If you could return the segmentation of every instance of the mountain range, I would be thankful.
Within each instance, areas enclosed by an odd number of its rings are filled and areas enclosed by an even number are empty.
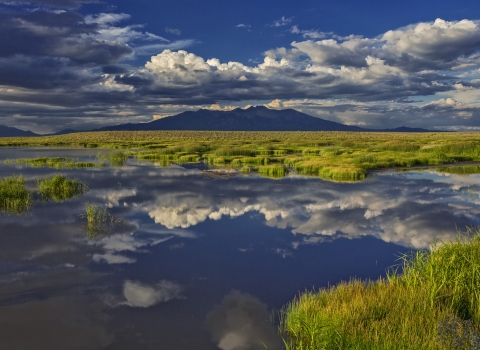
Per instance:
[[[13,127],[11,127],[0,125],[0,137],[13,137],[32,136],[38,136],[38,135],[30,131],[26,131]]]
[[[427,132],[427,129],[403,127],[379,130],[361,128],[356,126],[351,126],[314,117],[292,109],[276,110],[261,106],[244,109],[239,108],[229,111],[215,111],[203,109],[184,112],[177,115],[162,118],[146,123],[130,123],[104,127],[88,131],[129,131],[172,130],[251,131],[368,131],[401,132]],[[19,130],[19,129],[0,126],[0,136],[36,136],[33,132]],[[72,129],[66,129],[53,134],[58,135],[80,132]]]

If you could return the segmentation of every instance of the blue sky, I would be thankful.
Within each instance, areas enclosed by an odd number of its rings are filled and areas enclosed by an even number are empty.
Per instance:
[[[329,1],[313,1],[309,0],[291,1],[222,1],[218,0],[200,1],[173,0],[153,1],[116,1],[116,11],[131,14],[131,23],[146,23],[146,30],[174,39],[174,35],[165,34],[165,27],[181,29],[181,38],[193,38],[202,42],[190,50],[202,57],[216,57],[223,61],[238,61],[247,64],[249,59],[261,59],[264,51],[277,47],[288,47],[292,41],[298,40],[298,36],[289,31],[294,24],[303,29],[314,29],[325,32],[333,32],[338,35],[347,36],[351,34],[374,37],[392,29],[419,22],[433,21],[437,18],[448,20],[459,20],[467,18],[480,18],[480,5],[474,1],[456,1],[454,7],[452,1],[370,1],[366,2],[349,0]],[[292,20],[279,27],[267,26],[283,18]],[[252,26],[244,29],[235,26],[241,24]],[[88,9],[99,6],[87,6]]]
[[[84,129],[127,122],[146,122],[184,111],[205,108],[226,110],[251,105],[265,105],[271,108],[293,108],[314,116],[347,124],[376,128],[406,126],[456,130],[478,130],[480,125],[480,6],[474,1],[408,1],[396,2],[374,1],[243,1],[145,0],[106,2],[91,0],[0,0],[0,124],[46,133],[66,128]]]

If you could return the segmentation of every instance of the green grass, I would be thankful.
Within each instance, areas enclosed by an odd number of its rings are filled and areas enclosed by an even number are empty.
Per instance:
[[[102,237],[110,233],[115,224],[121,223],[124,220],[120,219],[115,219],[108,210],[108,209],[101,205],[90,203],[85,203],[85,214],[81,216],[87,219],[87,238],[94,239]]]
[[[9,215],[13,214],[18,215],[28,212],[32,205],[32,197],[30,191],[26,187],[24,178],[20,175],[1,179],[0,180],[0,212]]]
[[[446,173],[450,174],[463,175],[480,174],[480,166],[462,166],[454,167],[450,166],[452,167],[440,167],[436,169],[437,171]]]
[[[256,167],[255,170],[260,174],[269,177],[275,178],[279,178],[284,177],[288,173],[288,169],[283,166],[279,165],[274,165],[272,166],[264,166]]]
[[[35,158],[28,158],[8,159],[3,162],[6,164],[16,164],[27,165],[31,167],[47,167],[57,169],[80,168],[103,167],[105,166],[105,163],[85,162],[75,162],[72,158],[54,157],[39,157]]]
[[[110,166],[119,167],[124,166],[126,163],[128,159],[128,154],[122,151],[118,151],[110,153],[98,155],[98,158],[104,160],[108,160]]]
[[[394,133],[354,132],[224,132],[202,131],[140,131],[136,132],[93,132],[54,136],[19,138],[0,138],[0,146],[56,146],[91,147],[119,149],[119,151],[102,157],[112,166],[122,166],[128,157],[135,157],[140,161],[146,161],[163,166],[178,164],[203,162],[216,167],[240,169],[273,165],[280,165],[286,168],[285,174],[293,171],[303,175],[313,176],[336,181],[357,181],[364,180],[372,169],[407,167],[427,165],[447,166],[452,163],[467,161],[480,161],[480,133]],[[58,159],[54,161],[39,158],[35,160],[13,160],[8,162],[37,166],[66,167],[77,167],[81,165],[71,161]],[[260,173],[271,176],[268,170]],[[464,171],[473,172],[473,168]],[[98,166],[94,163],[90,166]]]
[[[90,203],[86,203],[85,212],[84,216],[87,220],[87,236],[92,239],[100,237],[105,235],[109,233],[113,218],[109,212],[106,208],[100,205]]]
[[[18,215],[29,212],[35,203],[34,197],[31,191],[27,189],[24,177],[21,175],[0,179],[0,212],[10,215],[14,214]],[[69,179],[61,175],[52,175],[54,176],[37,179],[37,183],[38,193],[41,197],[43,201],[55,201],[59,202],[64,201],[85,193],[88,191],[88,186],[76,179]]]
[[[407,349],[415,350],[478,349],[473,344],[480,341],[480,236],[479,230],[470,230],[465,234],[461,234],[455,241],[435,244],[430,251],[420,251],[403,257],[402,274],[397,274],[395,269],[388,272],[387,278],[376,281],[366,281],[354,280],[315,292],[306,292],[287,305],[282,312],[280,328],[286,340],[286,348],[299,350],[342,349],[402,350]]]
[[[88,191],[88,185],[79,181],[78,179],[70,179],[62,175],[57,174],[50,177],[41,178],[37,180],[38,190],[44,201],[52,201],[61,202],[75,197],[84,194]]]

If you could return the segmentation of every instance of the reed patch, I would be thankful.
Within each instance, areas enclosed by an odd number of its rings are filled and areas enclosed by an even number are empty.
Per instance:
[[[0,180],[0,212],[1,212],[7,215],[19,215],[27,212],[31,209],[33,202],[31,193],[26,186],[24,177],[20,174],[15,176],[11,176]]]
[[[90,203],[85,203],[85,214],[82,215],[82,217],[87,219],[87,237],[91,239],[95,239],[106,235],[110,233],[116,223],[117,224],[122,223],[122,219],[117,219],[113,217],[106,207],[98,204]]]

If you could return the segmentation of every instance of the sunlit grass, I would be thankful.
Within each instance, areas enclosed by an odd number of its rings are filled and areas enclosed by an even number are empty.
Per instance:
[[[256,167],[255,170],[260,174],[269,177],[275,178],[279,178],[283,177],[287,175],[288,171],[284,166],[278,165],[273,165],[271,166],[264,166]]]
[[[382,350],[409,349],[416,350],[477,349],[480,341],[480,236],[479,230],[470,230],[465,234],[458,235],[457,241],[434,244],[431,251],[420,251],[403,257],[402,274],[398,274],[392,269],[384,280],[372,281],[353,280],[316,292],[306,292],[286,306],[282,314],[281,329],[286,339],[286,348],[299,350],[336,349],[363,349]]]
[[[27,188],[23,176],[19,175],[17,176],[11,176],[0,180],[0,212],[10,215],[14,214],[19,215],[28,212],[32,205],[32,197],[30,192]]]
[[[88,190],[88,186],[77,179],[70,179],[62,175],[57,174],[50,177],[41,178],[37,180],[37,184],[39,193],[44,201],[54,201],[61,202],[86,193]]]
[[[450,166],[452,167],[440,167],[436,169],[437,171],[450,174],[463,175],[480,174],[480,166],[460,166],[456,167]]]
[[[47,167],[57,169],[82,168],[104,167],[106,163],[84,162],[75,162],[72,158],[54,157],[38,157],[36,158],[28,158],[8,159],[3,162],[6,164],[16,164],[27,165],[31,167]]]

